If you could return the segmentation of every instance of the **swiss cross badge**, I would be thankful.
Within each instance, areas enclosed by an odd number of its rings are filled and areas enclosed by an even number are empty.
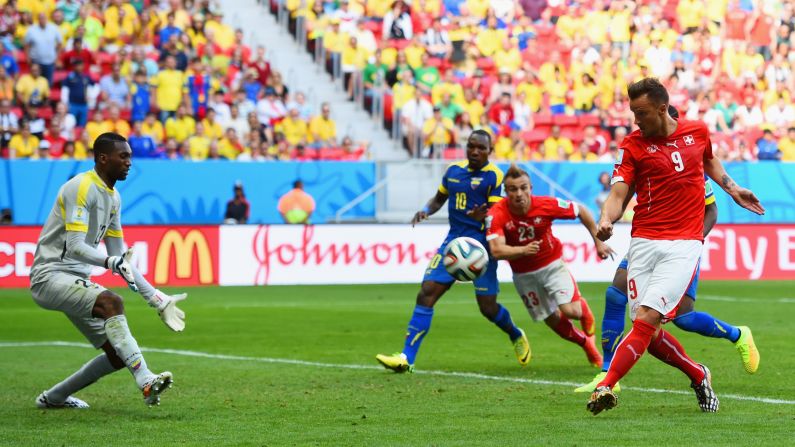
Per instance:
[[[694,137],[691,135],[686,135],[683,139],[686,146],[693,145],[695,142]]]

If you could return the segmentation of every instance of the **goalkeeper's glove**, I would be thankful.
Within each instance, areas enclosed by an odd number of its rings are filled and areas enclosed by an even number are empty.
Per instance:
[[[185,326],[185,313],[177,307],[176,303],[183,300],[187,297],[186,293],[179,294],[172,296],[167,295],[159,290],[156,290],[154,295],[149,299],[149,305],[155,308],[162,321],[173,331],[180,332],[184,330]]]
[[[138,292],[138,287],[135,282],[133,271],[130,262],[133,254],[133,250],[129,249],[121,256],[109,256],[105,261],[105,267],[114,273],[120,275],[127,283],[129,288],[134,292]]]

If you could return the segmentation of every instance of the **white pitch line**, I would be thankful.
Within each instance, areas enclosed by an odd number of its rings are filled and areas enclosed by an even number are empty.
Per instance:
[[[207,358],[221,360],[246,361],[251,362],[308,366],[339,369],[368,370],[383,370],[380,366],[349,364],[340,364],[306,361],[302,360],[217,354],[196,351],[141,347],[143,352],[160,353],[191,357]],[[536,379],[528,379],[516,377],[497,376],[477,373],[448,371],[422,371],[416,371],[416,374],[474,379],[539,385],[576,387],[582,385],[582,383]],[[0,348],[33,347],[65,347],[94,348],[89,344],[85,343],[61,341],[46,341],[44,342],[0,342]],[[761,397],[719,393],[719,398],[726,399],[749,401],[772,404],[795,405],[795,400],[787,400]],[[660,393],[686,395],[691,395],[692,393],[680,390],[670,390],[654,388],[622,387],[622,389],[648,393]]]

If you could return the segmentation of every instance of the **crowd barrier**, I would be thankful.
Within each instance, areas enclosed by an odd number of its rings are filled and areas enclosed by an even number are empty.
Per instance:
[[[154,284],[172,286],[231,285],[336,284],[419,283],[427,266],[448,231],[445,225],[426,224],[413,227],[406,225],[336,225],[306,226],[268,225],[224,226],[127,226],[124,230],[126,243],[134,248],[133,264]],[[730,280],[781,280],[795,278],[795,225],[745,225],[716,225],[704,246],[701,268],[703,279]],[[598,259],[589,234],[580,224],[562,224],[554,227],[554,232],[563,242],[563,256],[575,278],[580,281],[611,281],[615,269],[629,245],[629,225],[618,225],[613,238],[608,242],[619,254],[615,259],[603,261]],[[0,287],[27,287],[40,227],[4,227],[0,233]],[[105,286],[124,286],[124,282],[98,267],[92,279]],[[501,261],[498,274],[501,281],[510,281],[511,276],[508,264]]]

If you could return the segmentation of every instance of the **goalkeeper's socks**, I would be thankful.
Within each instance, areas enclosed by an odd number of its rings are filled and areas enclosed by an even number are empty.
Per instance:
[[[606,292],[606,299],[604,315],[602,323],[602,350],[604,358],[603,371],[607,371],[615,353],[616,348],[622,337],[625,325],[625,317],[627,301],[627,295],[614,286],[609,286]]]
[[[98,380],[102,377],[116,371],[105,353],[102,353],[85,364],[77,371],[70,376],[46,391],[47,400],[57,404],[64,402],[68,397]]]
[[[515,326],[511,318],[509,311],[498,303],[499,309],[497,315],[492,319],[489,320],[509,335],[511,341],[514,341],[523,335],[517,326]]]
[[[411,320],[409,322],[403,352],[406,356],[408,363],[413,365],[418,351],[423,339],[429,330],[433,316],[434,310],[432,307],[428,307],[416,304]]]
[[[740,330],[736,327],[715,318],[708,313],[702,312],[692,311],[677,317],[673,321],[676,326],[686,331],[693,332],[710,337],[727,339],[735,343],[740,337]]]
[[[132,336],[128,327],[125,315],[116,315],[105,320],[105,330],[109,341],[118,355],[133,375],[139,387],[142,388],[145,384],[154,374],[149,370],[136,341]]]

